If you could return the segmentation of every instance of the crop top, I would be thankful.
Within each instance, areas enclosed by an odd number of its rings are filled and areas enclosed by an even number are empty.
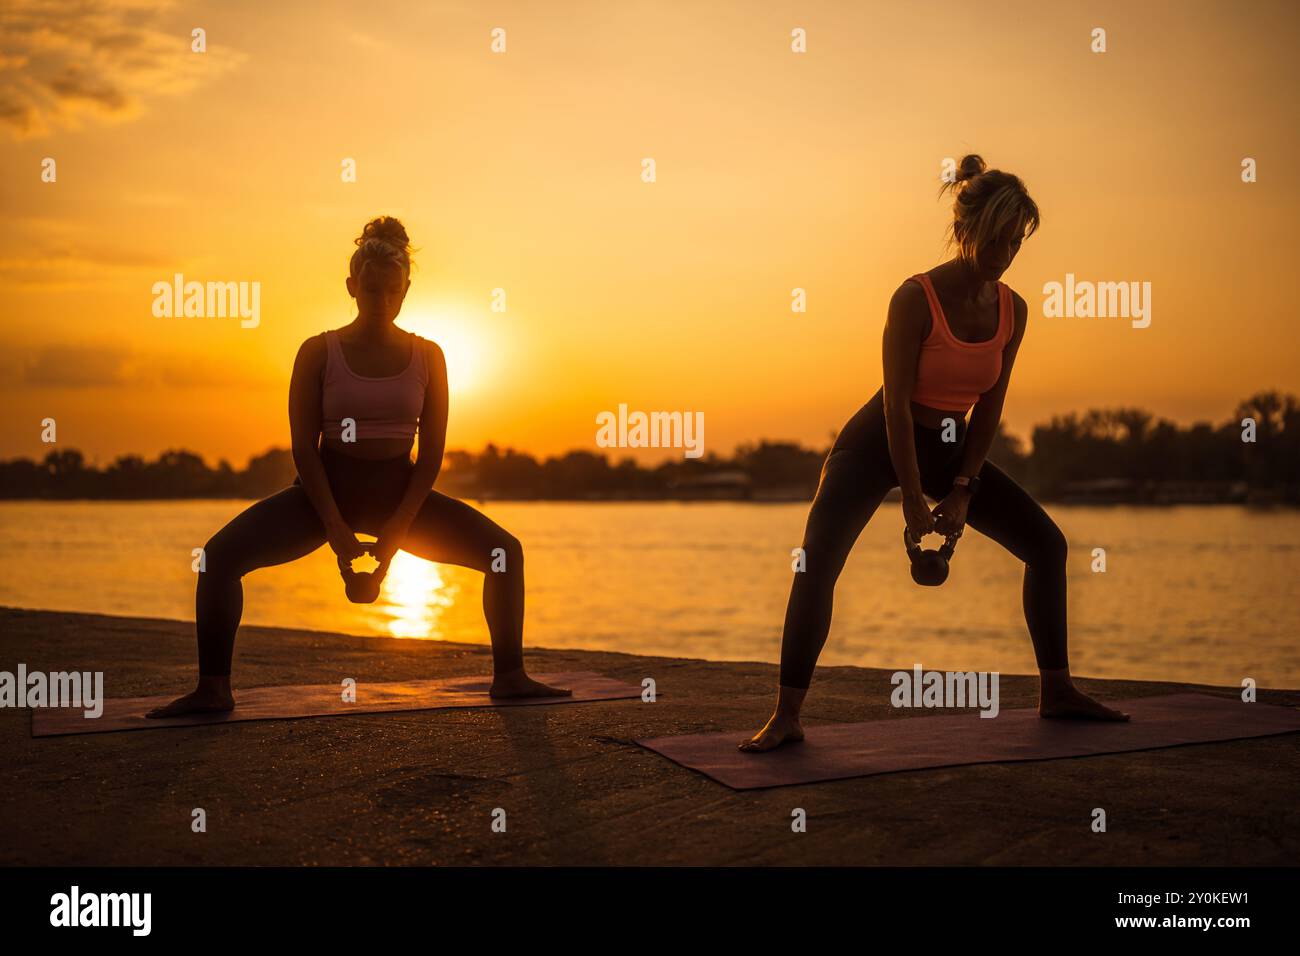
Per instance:
[[[921,346],[912,396],[913,401],[932,408],[966,414],[982,394],[994,386],[1001,375],[1003,351],[1015,331],[1011,291],[1004,283],[998,282],[999,309],[998,328],[991,339],[975,343],[965,342],[956,338],[949,328],[929,276],[922,273],[912,277],[924,290],[929,304],[932,320],[930,332]]]
[[[412,346],[410,362],[405,370],[394,376],[370,377],[357,375],[347,366],[336,329],[324,333],[327,355],[322,378],[322,432],[326,438],[337,439],[343,435],[342,419],[349,418],[356,422],[355,438],[359,440],[379,438],[413,438],[424,403],[429,374],[426,358],[425,340],[409,332]]]

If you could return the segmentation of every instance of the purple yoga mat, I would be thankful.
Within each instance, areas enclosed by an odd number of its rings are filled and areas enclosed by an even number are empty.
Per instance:
[[[243,721],[472,707],[522,706],[639,698],[641,687],[590,672],[570,672],[533,675],[539,681],[573,689],[573,697],[527,698],[499,700],[488,697],[490,678],[475,676],[382,683],[357,682],[355,703],[343,703],[340,684],[259,687],[236,691],[236,710],[223,714],[203,714],[164,719],[145,719],[144,712],[175,699],[177,694],[140,698],[107,698],[100,717],[87,719],[80,709],[35,708],[32,712],[32,733],[34,737],[182,727]]]
[[[1300,731],[1300,710],[1196,693],[1183,693],[1105,702],[1132,715],[1127,724],[1039,719],[1036,709],[1003,710],[995,719],[972,713],[937,716],[914,716],[868,722],[805,727],[806,741],[786,745],[773,752],[755,754],[738,751],[737,745],[753,733],[740,731],[642,739],[635,742],[731,788],[745,790],[827,781],[900,771],[988,763],[1025,761],[1107,754],[1273,735]]]

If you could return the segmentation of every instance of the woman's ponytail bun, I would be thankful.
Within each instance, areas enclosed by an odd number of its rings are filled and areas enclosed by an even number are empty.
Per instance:
[[[394,261],[409,271],[411,263],[411,244],[404,225],[395,217],[379,216],[366,223],[361,234],[354,241],[358,248],[352,255],[350,265],[350,275],[357,276],[365,262],[375,260]]]

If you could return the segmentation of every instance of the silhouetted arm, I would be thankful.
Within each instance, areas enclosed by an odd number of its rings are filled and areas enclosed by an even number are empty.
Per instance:
[[[891,299],[883,338],[884,410],[891,460],[905,501],[919,502],[926,511],[915,446],[911,405],[921,345],[928,333],[929,307],[923,290],[915,283],[909,281],[900,286]]]
[[[406,533],[433,486],[440,471],[444,455],[449,406],[447,370],[444,353],[435,342],[423,343],[429,375],[422,412],[420,416],[416,462],[406,490],[395,512],[385,523],[379,535],[376,558],[385,564],[401,545]]]
[[[304,342],[296,356],[289,391],[289,412],[292,456],[303,488],[324,525],[331,548],[343,559],[350,559],[363,553],[351,528],[347,526],[334,499],[319,451],[322,417],[322,376],[325,360],[325,345],[323,336],[315,336]]]

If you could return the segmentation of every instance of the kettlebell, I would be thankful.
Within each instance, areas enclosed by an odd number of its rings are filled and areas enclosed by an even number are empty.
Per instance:
[[[905,547],[910,560],[912,580],[919,585],[937,587],[945,582],[949,573],[949,562],[953,555],[957,542],[961,535],[961,531],[947,536],[943,545],[937,549],[922,549],[918,538],[914,537],[905,525],[903,532]]]
[[[352,570],[351,563],[339,559],[338,567],[345,586],[345,594],[351,603],[366,604],[374,603],[378,598],[386,567],[379,565],[371,572],[357,572]],[[374,558],[370,551],[364,552]]]

